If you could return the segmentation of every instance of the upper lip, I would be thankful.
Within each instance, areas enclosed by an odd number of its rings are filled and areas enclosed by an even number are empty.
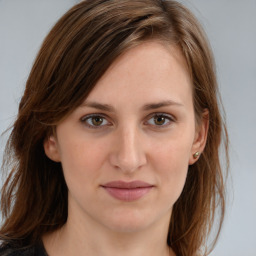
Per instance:
[[[104,186],[102,187],[115,188],[131,189],[133,188],[140,188],[153,187],[153,185],[143,181],[136,180],[136,181],[127,182],[123,181],[115,181],[109,182],[101,186]]]

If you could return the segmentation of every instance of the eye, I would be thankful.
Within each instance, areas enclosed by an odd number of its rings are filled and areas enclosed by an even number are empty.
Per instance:
[[[109,123],[108,121],[104,116],[100,115],[88,115],[90,116],[86,116],[81,119],[82,122],[86,124],[85,125],[89,127],[90,128],[99,128],[104,127],[110,125],[110,121]]]
[[[151,117],[147,122],[149,125],[163,127],[170,125],[170,123],[174,121],[174,119],[171,115],[163,114],[159,113],[158,115],[158,113],[151,116]]]

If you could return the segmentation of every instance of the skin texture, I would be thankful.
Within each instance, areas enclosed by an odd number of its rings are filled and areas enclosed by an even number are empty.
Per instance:
[[[83,255],[86,251],[87,255],[174,255],[167,246],[166,239],[173,205],[181,194],[186,178],[188,166],[196,161],[193,156],[196,151],[202,152],[206,141],[208,122],[203,120],[198,126],[195,122],[192,94],[192,86],[185,62],[181,54],[177,48],[163,45],[157,42],[146,42],[128,51],[116,60],[99,81],[84,103],[56,127],[56,136],[51,136],[45,140],[44,146],[47,156],[51,159],[62,163],[64,174],[69,191],[69,209],[68,220],[62,229],[44,237],[44,243],[49,255]],[[111,197],[102,186],[108,182],[121,180],[127,182],[137,180],[146,182],[154,187],[146,194],[138,200],[128,202]]]

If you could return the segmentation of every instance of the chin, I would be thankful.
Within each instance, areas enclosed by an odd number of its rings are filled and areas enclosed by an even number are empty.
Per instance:
[[[109,217],[106,216],[108,220],[106,220],[107,225],[112,231],[122,233],[127,233],[138,232],[146,229],[151,226],[156,222],[158,218],[152,214],[152,210],[146,212],[145,209],[141,211],[137,209],[130,210],[126,209],[121,210],[119,209],[120,210],[115,210],[115,213]]]
[[[119,233],[133,233],[141,231],[147,229],[150,225],[151,224],[144,222],[146,221],[130,220],[123,220],[123,222],[118,222],[110,223],[113,225],[109,225],[109,228],[113,231]]]

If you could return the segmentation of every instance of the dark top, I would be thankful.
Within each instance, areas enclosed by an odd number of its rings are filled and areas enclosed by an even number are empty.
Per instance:
[[[24,249],[19,249],[8,246],[0,247],[0,256],[48,256],[46,252],[42,242],[40,242],[32,246],[28,247]]]

